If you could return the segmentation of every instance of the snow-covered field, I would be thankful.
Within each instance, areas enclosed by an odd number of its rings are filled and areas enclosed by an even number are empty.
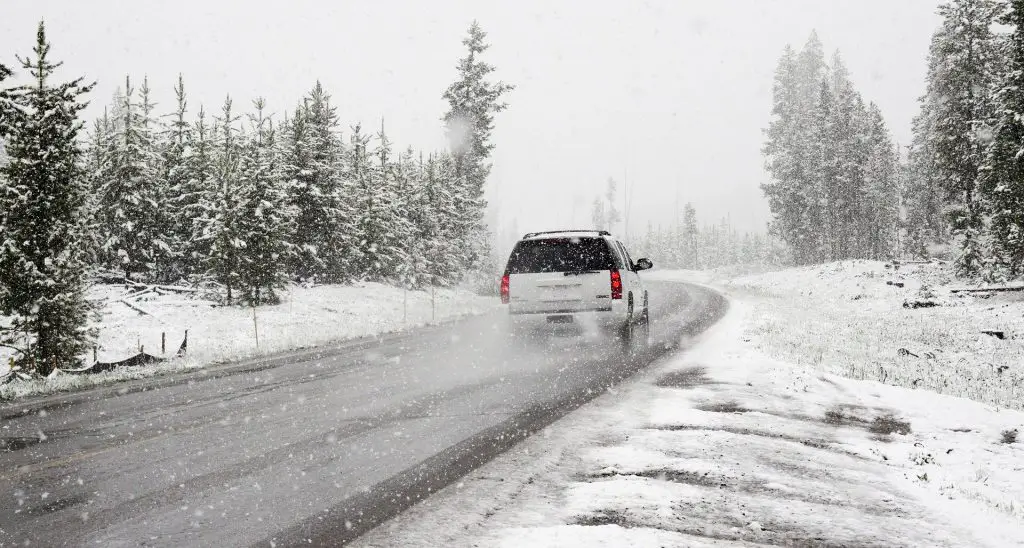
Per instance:
[[[890,306],[885,279],[862,274],[872,265],[844,265],[761,275],[742,281],[743,292],[730,291],[731,309],[726,318],[682,354],[652,366],[645,373],[587,405],[361,539],[359,546],[744,546],[759,544],[890,546],[1024,547],[1024,439],[1013,442],[1013,432],[1024,430],[1024,412],[955,396],[828,373],[825,359],[802,354],[818,347],[804,339],[831,333],[826,324],[811,334],[796,311],[814,301],[783,302],[769,291],[825,292],[833,298],[855,291],[870,308],[850,320],[864,330],[871,312],[883,317],[903,308]],[[959,314],[951,307],[915,311],[961,316],[960,337],[966,336],[970,303],[961,303]],[[852,327],[832,327],[849,330],[847,343],[865,347],[838,356],[877,356]],[[785,349],[792,360],[771,358],[783,341],[796,341]],[[851,312],[844,301],[817,321]],[[852,290],[837,287],[846,279],[855,280]]]
[[[119,361],[138,353],[141,346],[147,353],[161,356],[161,335],[166,334],[166,356],[173,356],[188,330],[187,357],[155,365],[119,369],[111,372],[91,375],[59,373],[44,381],[14,381],[0,387],[0,399],[64,390],[184,369],[197,368],[212,363],[253,357],[371,335],[375,335],[485,312],[498,306],[496,298],[478,296],[463,290],[437,289],[432,300],[430,291],[408,291],[373,282],[349,286],[288,287],[281,305],[253,308],[231,307],[211,307],[208,302],[173,293],[161,295],[152,292],[131,300],[136,309],[124,304],[120,299],[137,292],[118,285],[98,285],[90,290],[88,297],[102,303],[102,318],[98,325],[97,357],[101,361]],[[8,368],[6,356],[0,355],[0,377]]]
[[[899,386],[923,388],[1017,409],[1024,409],[1024,292],[971,294],[951,293],[950,289],[966,287],[953,278],[948,264],[904,264],[897,269],[877,261],[849,261],[730,279],[720,281],[720,287],[754,304],[758,321],[747,334],[761,341],[760,348],[771,356],[851,378],[870,379]],[[938,305],[930,308],[904,308],[904,304],[925,301]],[[1003,331],[1003,340],[982,331]]]

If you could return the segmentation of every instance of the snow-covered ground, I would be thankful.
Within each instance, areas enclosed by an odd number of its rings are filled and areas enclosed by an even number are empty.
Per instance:
[[[809,336],[805,324],[777,309],[783,297],[766,297],[771,287],[815,292],[828,286],[830,298],[843,295],[846,275],[863,284],[855,289],[881,318],[893,310],[874,279],[843,265],[836,268],[761,275],[744,281],[742,293],[727,289],[732,306],[726,318],[680,355],[652,366],[642,375],[609,392],[359,540],[359,546],[745,546],[761,544],[856,546],[1024,546],[1024,439],[1011,443],[1012,432],[1024,430],[1024,413],[980,401],[828,373],[823,358],[807,359],[811,342],[785,347],[794,360],[770,358],[782,340],[801,341]],[[871,316],[866,312],[854,317],[856,325]],[[796,301],[785,306],[810,306],[813,301]],[[841,316],[846,304],[836,304],[834,313]]]
[[[100,302],[102,318],[98,324],[97,356],[100,361],[118,361],[137,354],[141,346],[147,353],[161,356],[161,335],[166,335],[166,356],[173,356],[188,330],[187,357],[156,365],[118,369],[112,372],[90,375],[57,374],[46,381],[14,381],[0,387],[0,400],[148,376],[163,372],[202,367],[207,364],[253,357],[371,335],[376,335],[492,310],[499,304],[494,297],[481,297],[464,290],[437,289],[432,300],[430,291],[408,291],[374,282],[348,286],[327,285],[311,287],[291,286],[282,296],[282,304],[255,308],[211,307],[207,301],[173,293],[160,295],[152,292],[129,300],[136,308],[129,307],[121,299],[138,292],[119,285],[98,285],[89,290],[88,298]],[[0,377],[8,371],[7,358],[0,354]]]
[[[949,292],[966,285],[954,279],[948,264],[904,264],[897,269],[877,261],[849,261],[723,280],[720,286],[754,304],[758,321],[747,333],[761,341],[761,349],[771,356],[848,377],[875,380],[899,386],[923,388],[1003,406],[1024,409],[1024,292],[968,294]],[[938,305],[930,308],[907,308],[903,305],[923,302]],[[1003,331],[1004,340],[987,334],[983,331]]]

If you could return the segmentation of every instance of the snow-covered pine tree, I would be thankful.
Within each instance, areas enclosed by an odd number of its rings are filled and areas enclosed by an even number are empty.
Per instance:
[[[864,224],[864,168],[867,161],[866,139],[863,133],[865,116],[863,101],[854,89],[847,70],[838,51],[833,56],[829,77],[830,83],[831,107],[827,113],[826,127],[827,141],[822,143],[823,161],[827,164],[820,182],[824,196],[826,236],[829,252],[826,258],[830,260],[843,260],[862,256],[863,251],[859,245],[863,242]]]
[[[167,238],[174,253],[174,262],[165,274],[168,279],[179,279],[194,273],[195,269],[190,266],[190,242],[192,238],[192,218],[189,213],[194,210],[200,194],[199,189],[192,188],[189,164],[193,128],[186,118],[187,110],[187,99],[184,86],[183,75],[179,74],[177,83],[174,87],[176,102],[176,110],[167,116],[170,120],[162,136],[161,152],[163,173],[162,177],[167,191],[165,210],[168,219]]]
[[[426,258],[429,279],[425,281],[431,285],[444,286],[460,280],[464,267],[458,229],[459,214],[451,185],[454,178],[453,161],[448,153],[429,154],[425,169],[425,190],[429,204],[428,208],[431,218],[428,224]]]
[[[467,197],[466,189],[458,175],[455,156],[443,151],[436,156],[436,178],[435,187],[440,198],[444,213],[441,217],[440,237],[446,242],[446,255],[438,258],[435,283],[439,285],[450,285],[460,281],[470,267],[474,251],[471,247],[473,235],[466,230],[467,222],[471,223],[475,216],[467,216],[466,211],[476,203]]]
[[[216,138],[212,152],[213,180],[213,191],[204,195],[198,222],[201,228],[200,239],[208,245],[209,255],[205,257],[206,274],[226,288],[226,304],[232,304],[239,288],[239,251],[245,244],[241,237],[239,219],[242,215],[239,176],[239,170],[242,150],[241,141],[236,123],[240,119],[232,111],[232,99],[227,97],[223,106],[221,116],[216,119]]]
[[[820,143],[817,139],[821,130],[822,119],[818,116],[821,105],[822,81],[826,69],[822,46],[816,34],[812,34],[805,46],[798,54],[787,46],[777,68],[773,88],[773,118],[766,132],[766,141],[763,151],[772,180],[761,187],[767,197],[773,218],[770,228],[790,247],[796,264],[808,264],[821,259],[821,236],[824,229],[819,175]]]
[[[864,253],[860,257],[878,260],[883,260],[891,258],[895,249],[899,221],[898,200],[898,160],[896,150],[891,140],[879,107],[872,102],[868,107],[867,120],[867,138],[868,154],[867,163],[864,168],[865,186],[864,203],[861,209],[867,231],[864,235]]]
[[[989,91],[993,83],[995,69],[1000,63],[996,40],[992,27],[1001,6],[994,0],[952,0],[940,6],[939,13],[943,18],[942,26],[935,33],[930,47],[926,98],[933,115],[927,138],[931,149],[935,181],[943,186],[945,204],[949,204],[947,215],[953,235],[958,241],[959,253],[955,264],[960,275],[970,275],[978,272],[982,263],[979,239],[983,226],[983,213],[977,190],[980,165],[991,136],[991,128],[987,126],[993,112]]]
[[[155,265],[167,251],[162,232],[161,205],[164,195],[161,189],[162,184],[159,169],[160,160],[157,152],[153,129],[154,122],[149,116],[152,106],[135,102],[130,79],[126,77],[126,84],[122,105],[115,111],[121,118],[115,122],[115,129],[109,136],[107,169],[103,175],[99,211],[103,236],[103,250],[108,266],[121,270],[127,279],[137,274],[147,278],[154,274]]]
[[[290,238],[295,247],[295,252],[292,258],[291,273],[302,280],[313,279],[322,268],[318,256],[316,228],[324,223],[320,206],[320,193],[313,184],[311,140],[307,114],[308,106],[300,104],[296,109],[293,116],[282,125],[280,160],[283,179],[287,193],[289,206],[293,208],[296,217],[293,233]]]
[[[276,158],[275,133],[272,122],[265,114],[265,99],[259,98],[254,101],[255,114],[250,115],[251,131],[246,137],[240,160],[238,183],[239,213],[237,220],[237,236],[242,245],[236,246],[238,258],[238,285],[242,301],[255,306],[280,302],[277,292],[287,282],[288,235],[291,231],[290,216]]]
[[[904,175],[903,202],[905,210],[904,223],[905,251],[915,257],[928,257],[928,244],[947,240],[947,227],[943,217],[944,193],[935,168],[934,155],[930,137],[934,123],[934,102],[936,98],[926,95],[919,99],[922,109],[914,118],[912,124],[913,138],[902,169]]]
[[[487,78],[496,69],[479,57],[490,47],[486,42],[486,34],[475,20],[471,25],[467,37],[462,41],[468,52],[457,64],[458,78],[444,91],[443,98],[449,103],[449,109],[443,117],[452,155],[455,179],[461,191],[456,197],[464,201],[460,223],[464,235],[460,238],[469,249],[466,259],[470,265],[490,254],[486,246],[486,231],[483,223],[486,204],[484,197],[484,187],[491,168],[488,162],[495,145],[491,141],[494,124],[494,115],[506,109],[507,105],[501,98],[515,88],[501,81],[492,82]]]
[[[684,240],[684,250],[682,267],[689,269],[703,269],[702,254],[698,248],[699,229],[695,207],[689,201],[684,205],[682,225],[682,233]]]
[[[806,207],[801,221],[806,228],[800,233],[798,250],[802,253],[801,257],[809,263],[813,263],[834,260],[835,254],[834,243],[837,230],[836,221],[831,214],[829,190],[835,188],[831,183],[840,177],[840,165],[837,150],[843,139],[835,129],[834,100],[829,80],[824,77],[819,83],[819,98],[815,106],[814,115],[810,120],[812,144],[807,150],[808,154],[804,169],[809,176],[809,181],[804,184],[802,194]]]
[[[216,127],[211,127],[207,121],[205,109],[201,106],[190,132],[185,135],[185,148],[183,181],[181,189],[176,191],[172,205],[176,221],[176,229],[182,237],[180,255],[182,268],[186,276],[194,278],[205,274],[212,241],[203,234],[206,227],[207,212],[206,207],[217,192],[215,170],[215,141]]]
[[[104,175],[107,171],[110,158],[108,145],[113,126],[105,108],[103,118],[94,120],[93,127],[88,135],[84,150],[85,156],[84,169],[88,191],[86,201],[85,214],[87,229],[87,237],[88,263],[93,266],[99,266],[103,264],[102,247],[103,243],[100,207],[100,199]]]
[[[406,288],[420,288],[428,281],[428,255],[433,244],[431,226],[433,218],[430,201],[427,191],[426,166],[421,153],[416,161],[411,147],[400,156],[396,169],[397,191],[407,224],[408,232],[400,237],[405,260],[397,269],[398,281]]]
[[[0,344],[16,349],[18,363],[42,375],[49,375],[55,368],[76,365],[89,346],[88,316],[90,308],[85,298],[88,272],[85,212],[87,187],[86,175],[82,168],[83,152],[77,138],[83,126],[77,117],[87,104],[81,98],[93,88],[80,79],[58,84],[52,82],[53,73],[61,64],[50,60],[44,25],[39,22],[33,58],[20,59],[22,67],[32,76],[32,83],[4,90],[0,98],[0,133],[11,161],[0,167],[0,233],[4,236],[0,250],[0,313],[11,318],[11,325],[0,325]],[[0,80],[11,72],[0,69]]]
[[[391,157],[391,144],[382,127],[377,136],[377,147],[371,154],[368,150],[370,136],[362,134],[360,126],[356,125],[352,129],[350,165],[352,169],[352,180],[356,185],[356,219],[361,258],[358,268],[361,278],[376,281],[385,281],[393,277],[395,272],[406,260],[402,247],[401,235],[409,232],[408,223],[400,206],[395,181],[395,167]]]
[[[989,147],[982,178],[984,193],[991,202],[991,231],[994,259],[1012,278],[1024,274],[1024,157],[1021,152],[1024,148],[1024,0],[1010,0],[1008,10],[1000,19],[1001,23],[1010,27],[1003,77],[995,94],[996,112],[992,143]]]
[[[805,261],[802,247],[797,247],[797,243],[801,241],[800,234],[806,228],[801,225],[804,210],[806,206],[803,194],[801,156],[798,152],[798,126],[801,115],[801,105],[798,94],[796,54],[788,44],[779,61],[774,77],[772,118],[765,132],[766,140],[761,152],[766,158],[766,167],[771,179],[761,185],[772,214],[770,229],[793,248],[799,264]]]
[[[318,82],[296,111],[286,130],[282,161],[288,187],[289,203],[296,209],[295,233],[291,238],[298,251],[294,260],[293,272],[301,279],[315,278],[327,282],[341,282],[352,278],[352,222],[348,200],[349,185],[345,176],[345,153],[338,127],[337,111],[330,103],[330,97]]]
[[[146,204],[153,209],[146,215],[151,215],[153,224],[152,229],[153,240],[150,247],[151,260],[150,275],[155,281],[164,282],[174,281],[176,277],[176,263],[177,245],[173,232],[173,219],[170,203],[172,195],[167,178],[168,171],[164,161],[164,154],[167,144],[162,138],[166,133],[154,115],[155,104],[151,100],[148,78],[144,78],[140,90],[141,133],[149,139],[149,145],[146,151],[147,173],[153,174],[149,182],[154,200],[154,204]]]

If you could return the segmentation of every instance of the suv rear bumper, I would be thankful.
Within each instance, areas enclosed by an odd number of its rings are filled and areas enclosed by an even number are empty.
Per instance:
[[[513,327],[519,329],[541,328],[546,326],[553,327],[577,327],[586,330],[590,328],[597,329],[603,329],[620,326],[627,320],[627,306],[625,302],[619,300],[608,307],[581,311],[577,310],[562,310],[554,309],[541,312],[529,311],[518,311],[510,305],[509,312],[510,323]]]

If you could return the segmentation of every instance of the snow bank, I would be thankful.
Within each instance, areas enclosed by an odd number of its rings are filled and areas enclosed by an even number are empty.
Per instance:
[[[496,299],[478,296],[463,290],[437,289],[432,300],[430,291],[409,291],[375,283],[365,283],[348,286],[289,287],[282,295],[282,304],[255,308],[229,307],[211,307],[209,302],[176,294],[160,295],[149,293],[132,301],[136,309],[120,301],[133,292],[119,285],[98,285],[89,290],[88,298],[101,303],[101,319],[98,324],[97,356],[100,361],[117,361],[138,353],[141,346],[149,354],[161,355],[161,336],[166,335],[166,356],[173,356],[188,330],[188,357],[157,365],[127,368],[96,375],[73,375],[61,373],[46,381],[15,381],[0,387],[0,400],[146,376],[168,371],[197,368],[210,363],[236,360],[389,332],[488,311],[498,306]],[[0,376],[7,372],[7,359],[0,355]]]

